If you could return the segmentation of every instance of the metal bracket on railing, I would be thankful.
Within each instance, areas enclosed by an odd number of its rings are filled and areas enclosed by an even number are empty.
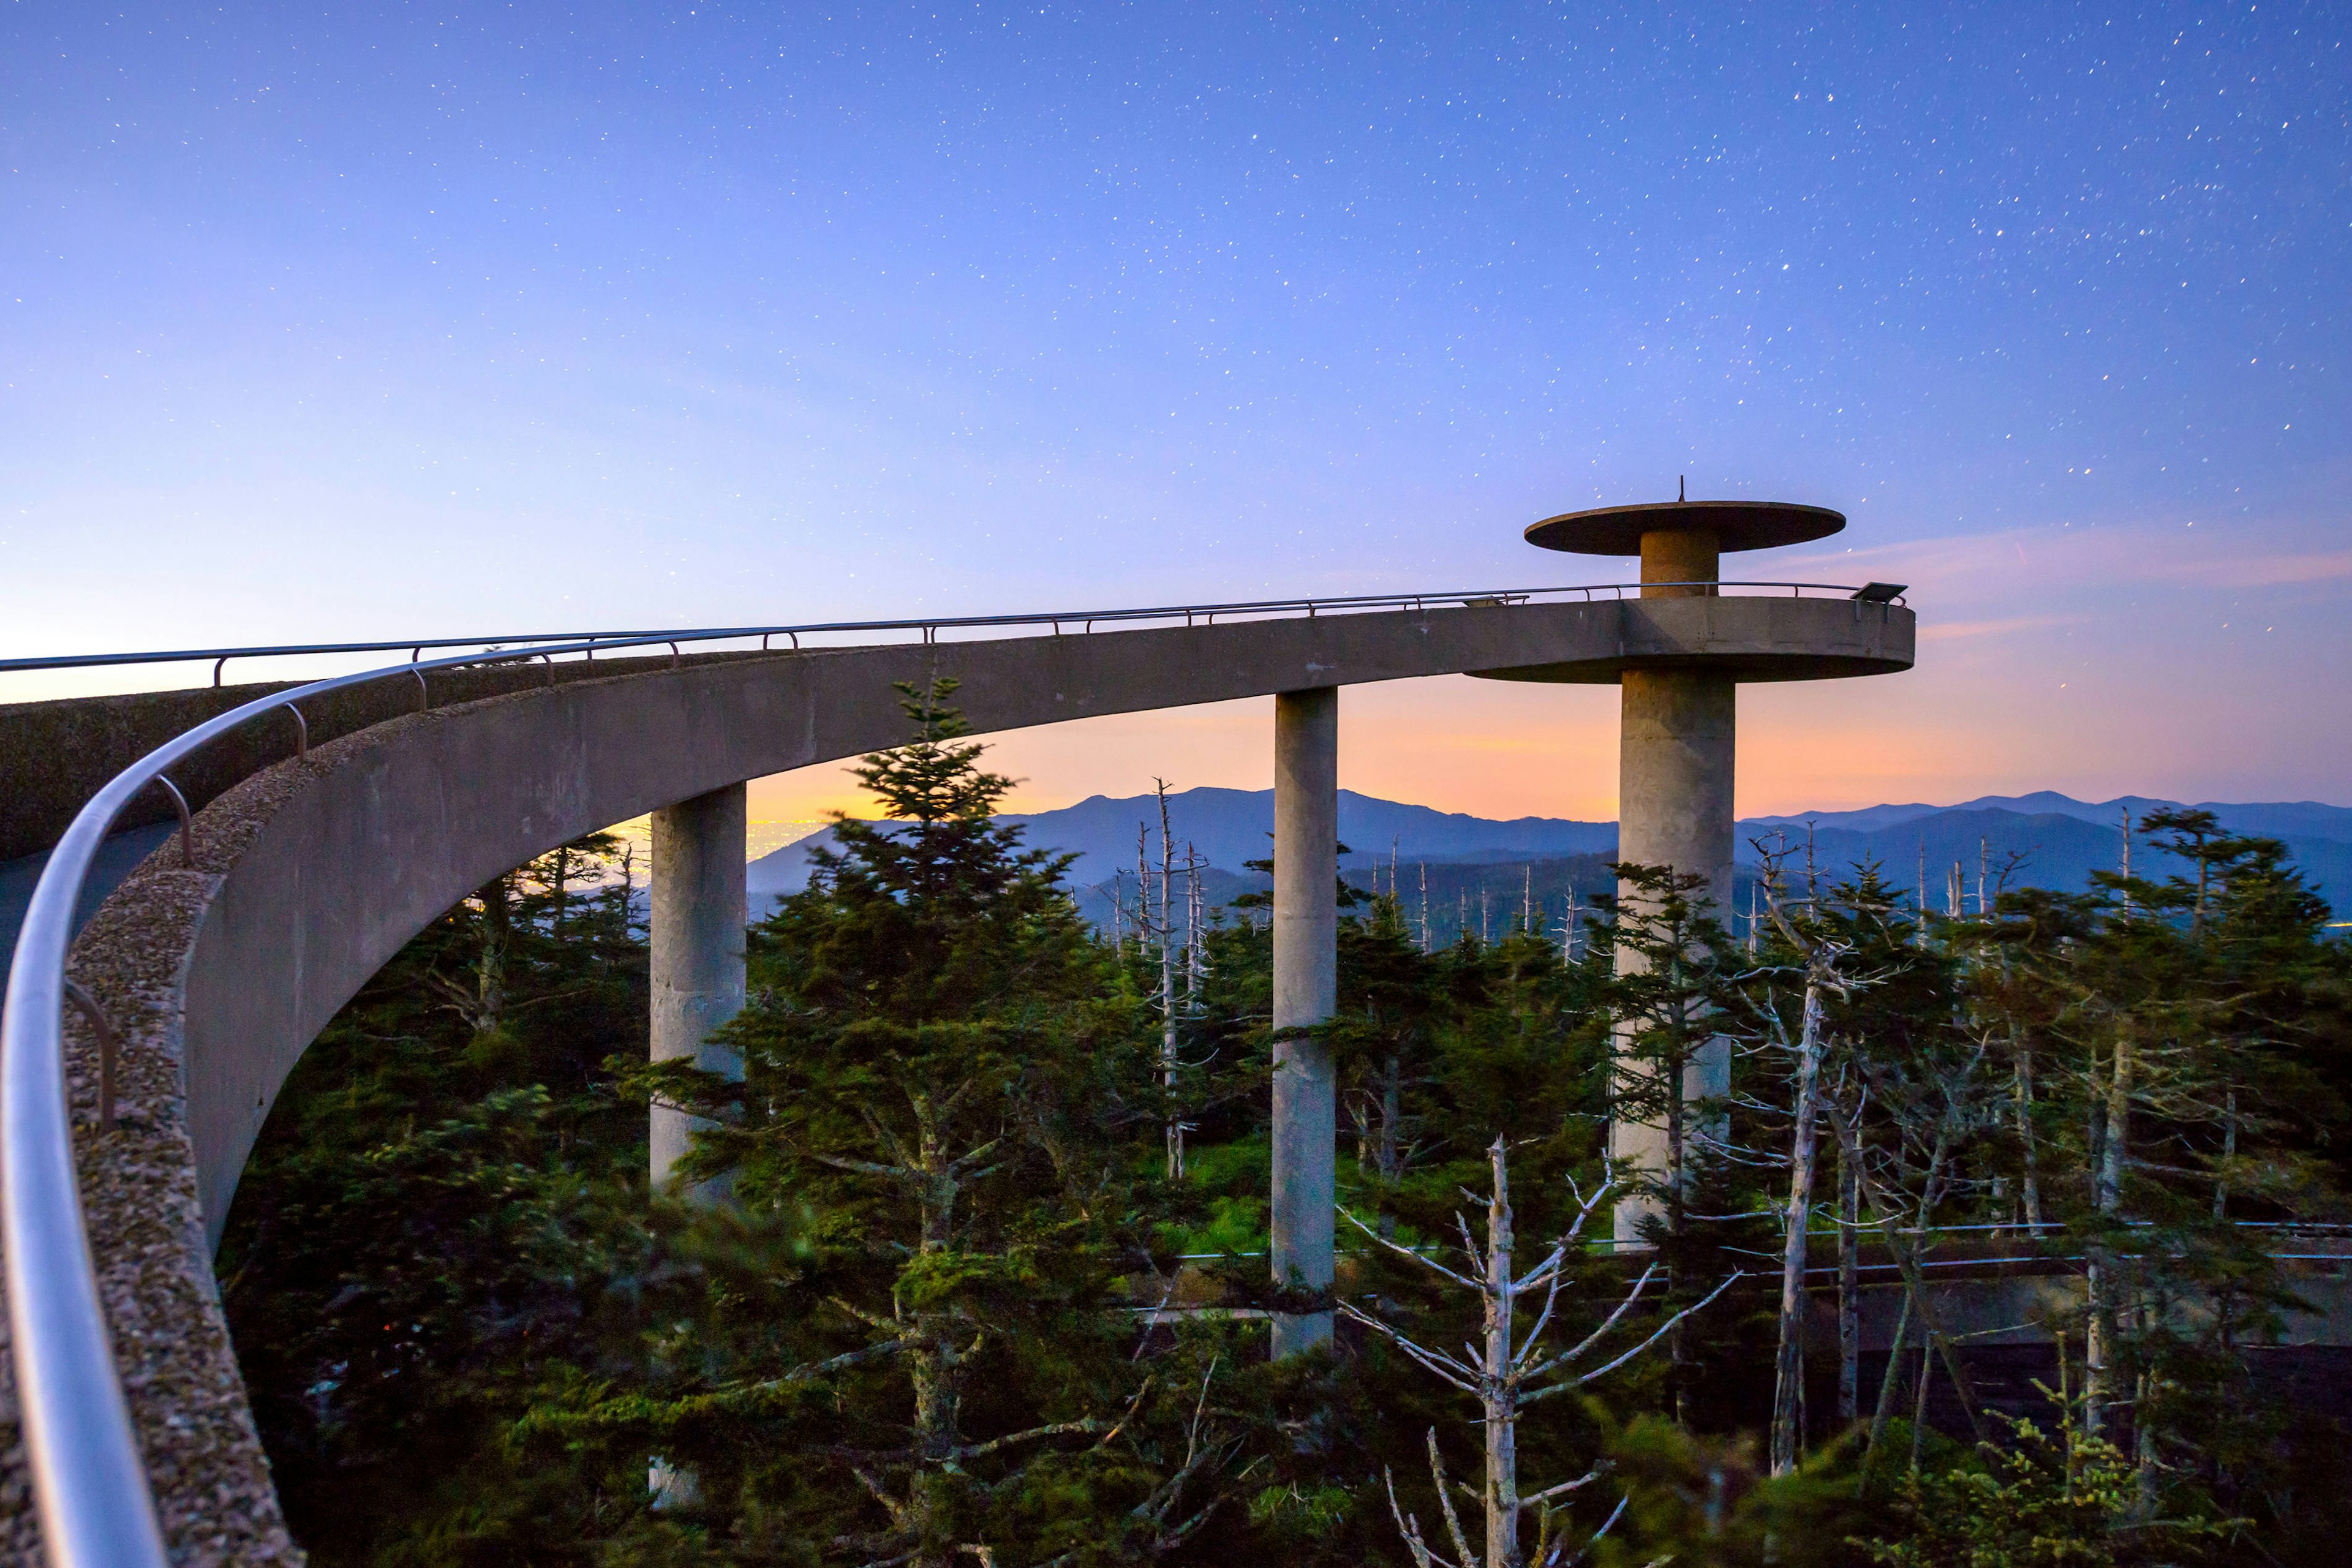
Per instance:
[[[422,644],[412,647],[411,664],[418,662],[421,656]]]
[[[677,642],[672,641],[667,644],[672,654],[672,669],[679,668],[681,662],[681,658]]]
[[[425,674],[421,669],[415,669],[411,671],[417,681],[420,692],[420,712],[430,710],[430,701],[429,689]]]
[[[298,706],[289,701],[283,706],[294,718],[298,730],[298,762],[307,762],[308,747],[308,735],[307,721]]]
[[[551,655],[543,653],[541,656],[546,668],[546,687],[551,689],[556,685],[556,678]]]
[[[184,868],[194,868],[192,847],[192,816],[186,799],[175,784],[166,776],[158,774],[156,780],[171,797],[176,808],[180,822]]]
[[[86,1017],[99,1040],[100,1059],[99,1120],[100,1131],[111,1131],[115,1124],[119,1039],[95,998],[77,982],[68,977],[64,982],[64,994]]]
[[[212,684],[215,689],[223,685],[222,672],[229,656],[226,655],[215,660]]]

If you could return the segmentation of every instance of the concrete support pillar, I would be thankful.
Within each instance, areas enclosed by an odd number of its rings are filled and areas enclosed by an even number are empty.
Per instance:
[[[1718,918],[1728,921],[1733,884],[1736,682],[1727,674],[1688,669],[1626,670],[1622,677],[1619,859],[1706,876]],[[1622,1173],[1660,1177],[1667,1171],[1667,1140],[1664,1127],[1619,1121],[1612,1128],[1612,1151]],[[1730,1057],[1728,1038],[1718,1037],[1702,1047],[1685,1072],[1685,1101],[1727,1094]],[[1656,1203],[1646,1198],[1622,1201],[1615,1210],[1615,1233],[1621,1245],[1635,1240],[1643,1220],[1659,1212]],[[1637,966],[1639,959],[1621,949],[1617,960],[1621,974]],[[1631,885],[1620,883],[1620,898],[1631,901],[1635,896]]]
[[[1325,688],[1279,695],[1276,702],[1276,748],[1272,1021],[1276,1030],[1323,1023],[1336,1009],[1338,740],[1338,689]],[[1321,1040],[1294,1038],[1276,1043],[1273,1091],[1271,1258],[1276,1285],[1300,1289],[1328,1289],[1334,1279],[1336,1090],[1331,1052]],[[1273,1353],[1277,1357],[1309,1350],[1330,1341],[1332,1313],[1277,1314],[1273,1322]]]
[[[743,1069],[738,1054],[710,1043],[708,1037],[740,1012],[745,1003],[747,797],[745,784],[736,784],[655,811],[652,821],[651,925],[651,1057],[656,1061],[690,1058],[701,1068],[740,1079]],[[669,1180],[673,1165],[689,1151],[693,1131],[711,1124],[668,1107],[656,1106],[650,1116],[650,1169],[656,1187]]]

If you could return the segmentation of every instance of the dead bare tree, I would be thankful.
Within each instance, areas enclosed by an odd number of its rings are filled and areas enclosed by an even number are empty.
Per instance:
[[[1574,1345],[1554,1352],[1546,1345],[1572,1258],[1580,1252],[1584,1225],[1621,1186],[1611,1169],[1589,1197],[1570,1183],[1577,1208],[1570,1226],[1533,1268],[1517,1275],[1506,1142],[1499,1135],[1488,1150],[1492,1190],[1486,1199],[1486,1239],[1482,1248],[1461,1213],[1455,1215],[1464,1269],[1392,1240],[1343,1207],[1341,1214],[1373,1242],[1479,1297],[1484,1312],[1481,1343],[1460,1353],[1431,1349],[1349,1302],[1339,1303],[1341,1312],[1390,1341],[1423,1368],[1479,1402],[1485,1433],[1484,1555],[1473,1552],[1453,1510],[1433,1427],[1430,1434],[1431,1461],[1456,1555],[1450,1563],[1427,1546],[1415,1519],[1396,1510],[1397,1524],[1416,1561],[1426,1568],[1521,1568],[1559,1561],[1552,1503],[1597,1479],[1601,1469],[1525,1495],[1519,1490],[1516,1442],[1517,1423],[1525,1407],[1587,1385],[1638,1357],[1715,1300],[1743,1274],[1736,1270],[1702,1299],[1671,1314],[1639,1342],[1591,1370],[1578,1370],[1635,1307],[1664,1266],[1652,1262],[1600,1325]],[[1521,1514],[1539,1510],[1539,1552],[1531,1559],[1520,1547]],[[1521,1336],[1514,1321],[1518,1299],[1540,1292],[1544,1303],[1533,1324]]]
[[[1175,963],[1171,902],[1174,867],[1173,844],[1165,779],[1154,778],[1160,814],[1161,857],[1157,931],[1160,952],[1160,1005],[1162,1016],[1160,1067],[1163,1089],[1171,1101],[1164,1130],[1166,1151],[1166,1177],[1171,1183],[1181,1180],[1184,1173],[1184,1125],[1174,1103],[1179,1077],[1179,1016],[1175,993]]]
[[[1857,1175],[1841,1157],[1839,1171],[1838,1260],[1836,1310],[1840,1357],[1837,1409],[1838,1421],[1848,1426],[1859,1418],[1860,1322],[1859,1318],[1859,1194]]]
[[[1201,940],[1205,895],[1201,873],[1203,864],[1193,843],[1188,840],[1185,867],[1187,889],[1186,1000],[1188,1013],[1198,1008],[1200,986],[1206,973],[1206,961]]]
[[[2117,1014],[2109,1049],[2098,1162],[2094,1173],[2094,1197],[2104,1230],[2085,1247],[2086,1297],[2084,1430],[2093,1436],[2102,1436],[2114,1394],[2111,1359],[2120,1315],[2117,1264],[2104,1231],[2118,1223],[2121,1212],[2122,1179],[2130,1137],[2130,1114],[2135,1065],[2136,1021],[2126,1013]]]
[[[467,902],[478,907],[476,949],[464,979],[451,979],[432,968],[425,976],[428,984],[443,997],[442,1007],[457,1014],[478,1038],[496,1034],[505,1022],[508,1005],[507,973],[509,952],[513,935],[514,873],[509,873],[494,879]]]
[[[1806,1275],[1817,1159],[1817,1123],[1822,1109],[1828,1002],[1889,979],[1888,969],[1857,976],[1844,972],[1855,950],[1821,914],[1817,872],[1808,853],[1808,898],[1796,913],[1780,898],[1781,868],[1792,853],[1783,833],[1772,842],[1751,840],[1762,861],[1758,883],[1767,921],[1783,945],[1801,959],[1801,999],[1798,1022],[1793,1030],[1780,1011],[1772,985],[1742,993],[1769,1043],[1794,1059],[1789,1194],[1783,1211],[1784,1234],[1774,1401],[1770,1429],[1770,1469],[1778,1477],[1796,1468],[1801,1425]],[[1839,1329],[1841,1415],[1851,1420],[1858,1405],[1858,1331],[1854,1301],[1856,1176],[1850,1161],[1841,1160]]]
[[[2015,979],[2008,943],[1996,942],[1999,990],[2004,1005],[1997,1010],[2003,1018],[2012,1068],[2012,1107],[2021,1163],[2020,1193],[2023,1221],[2030,1236],[2040,1237],[2042,1226],[2038,1146],[2034,1125],[2035,1076],[2034,1051],[2021,1026],[2016,1010],[2006,1005]],[[1990,897],[1996,903],[2031,856],[2026,851],[2010,851],[1991,887]],[[1989,909],[1980,908],[1980,913],[1990,918]]]
[[[1242,1445],[1242,1435],[1213,1421],[1204,1434],[1210,1388],[1217,1363],[1213,1358],[1203,1374],[1201,1390],[1187,1428],[1183,1461],[1129,1510],[1128,1519],[1139,1527],[1137,1537],[1125,1543],[1149,1560],[1172,1552],[1203,1526],[1230,1495],[1229,1489],[1202,1490],[1201,1481],[1223,1470]],[[1066,1552],[1037,1564],[1037,1568],[1065,1568],[1088,1555],[1083,1549]],[[965,1545],[961,1550],[992,1564],[991,1548]],[[1107,1436],[1096,1447],[1108,1447],[1111,1437]]]
[[[1916,933],[1918,943],[1923,947],[1927,944],[1928,925],[1926,903],[1925,841],[1923,837],[1918,844],[1917,868],[1914,893],[1915,912],[1916,919]]]
[[[1970,1384],[1926,1288],[1914,1239],[1923,1236],[1945,1145],[1930,1162],[1930,1184],[1913,1226],[1903,1226],[1904,1212],[1869,1166],[1860,1131],[1859,1110],[1850,1116],[1833,1098],[1824,1097],[1822,1110],[1831,1121],[1840,1143],[1842,1158],[1851,1166],[1875,1229],[1894,1258],[1906,1287],[1904,1322],[1917,1321],[1924,1334],[1923,1362],[1929,1353],[1940,1357],[1979,1440],[1989,1436]],[[1874,1453],[1888,1409],[1903,1326],[1898,1323],[1896,1349],[1881,1384],[1878,1413],[1874,1421],[1866,1455]]]
[[[1779,1045],[1794,1055],[1796,1063],[1789,1193],[1784,1210],[1784,1239],[1773,1410],[1770,1426],[1770,1474],[1788,1475],[1796,1468],[1803,1378],[1804,1289],[1815,1165],[1816,1123],[1822,1063],[1826,994],[1847,993],[1837,966],[1851,949],[1800,928],[1780,908],[1773,886],[1777,864],[1768,859],[1763,885],[1769,917],[1783,938],[1804,955],[1802,1008],[1794,1038],[1769,997],[1757,1010]]]

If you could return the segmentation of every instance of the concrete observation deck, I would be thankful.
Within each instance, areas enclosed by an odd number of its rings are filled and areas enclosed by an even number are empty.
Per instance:
[[[1785,589],[1573,602],[1512,601],[1051,636],[475,669],[443,684],[428,711],[389,713],[415,698],[389,682],[313,725],[308,754],[268,763],[217,785],[193,822],[191,867],[170,840],[114,891],[74,946],[68,973],[104,1006],[122,1037],[121,1120],[110,1133],[97,1131],[95,1043],[77,1021],[67,1031],[81,1199],[116,1358],[173,1559],[191,1563],[292,1560],[217,1301],[209,1263],[251,1146],[286,1077],[315,1037],[369,977],[444,910],[491,879],[576,836],[755,778],[890,747],[907,737],[894,684],[952,676],[965,717],[982,734],[1095,716],[1448,674],[1599,684],[1696,661],[1747,679],[1804,679],[1902,670],[1913,663],[1916,619],[1903,605],[1799,596]],[[9,809],[20,837],[75,808],[106,776],[189,724],[191,703],[218,711],[257,688],[0,708],[0,756],[36,760]],[[37,1541],[20,1444],[0,1481],[14,1544]]]

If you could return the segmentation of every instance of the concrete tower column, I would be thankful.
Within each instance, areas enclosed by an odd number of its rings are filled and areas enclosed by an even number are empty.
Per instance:
[[[1658,528],[1643,532],[1640,541],[1642,597],[1713,596],[1717,591],[1713,585],[1719,579],[1720,537],[1710,530]]]
[[[1613,675],[1622,687],[1620,859],[1701,876],[1727,930],[1731,921],[1734,836],[1733,798],[1738,680],[1812,679],[1908,668],[1902,659],[1847,658],[1833,637],[1814,634],[1804,646],[1710,647],[1718,616],[1702,608],[1629,607]],[[1678,487],[1675,501],[1591,509],[1546,518],[1528,527],[1524,537],[1536,547],[1574,553],[1641,558],[1642,600],[1714,596],[1721,593],[1720,559],[1723,553],[1790,546],[1829,537],[1845,527],[1843,514],[1819,506],[1752,500],[1689,500]],[[1611,1128],[1611,1147],[1622,1174],[1668,1175],[1665,1129],[1622,1120]],[[1731,1056],[1729,1039],[1717,1036],[1694,1050],[1678,1089],[1683,1104],[1728,1094]],[[1613,1216],[1619,1242],[1638,1241],[1641,1225],[1659,1210],[1654,1200],[1621,1203]],[[1858,621],[1867,605],[1878,605],[1883,626],[1899,585],[1872,584],[1853,592]],[[1494,671],[1500,679],[1579,681],[1592,679],[1566,667]],[[1621,951],[1620,973],[1633,970],[1641,961]],[[1631,901],[1633,890],[1621,882],[1620,898]]]
[[[1326,688],[1279,695],[1276,706],[1276,751],[1272,1022],[1276,1030],[1324,1023],[1336,1010],[1338,689]],[[1271,1259],[1276,1287],[1327,1290],[1334,1280],[1336,1088],[1330,1047],[1321,1040],[1293,1038],[1276,1042],[1273,1089]],[[1326,1311],[1273,1318],[1273,1353],[1279,1358],[1328,1342],[1334,1316]]]
[[[739,1054],[709,1042],[709,1037],[739,1013],[745,1003],[747,795],[740,783],[655,811],[652,820],[651,925],[651,1058],[656,1061],[689,1058],[702,1069],[740,1080],[743,1070]],[[657,1104],[650,1115],[650,1170],[656,1187],[668,1181],[674,1165],[689,1151],[693,1131],[713,1123]]]
[[[1706,876],[1719,918],[1728,920],[1733,885],[1737,683],[1730,674],[1704,668],[1627,669],[1621,673],[1620,859]],[[1719,574],[1718,544],[1713,532],[1660,529],[1644,533],[1641,541],[1643,598],[1707,595]],[[1664,1126],[1618,1120],[1611,1129],[1611,1149],[1621,1173],[1659,1177],[1669,1171],[1668,1138]],[[1685,1103],[1729,1093],[1730,1041],[1718,1036],[1701,1046],[1685,1068],[1681,1093]],[[1646,1196],[1620,1202],[1614,1212],[1614,1231],[1620,1245],[1636,1242],[1643,1223],[1661,1211],[1657,1202]],[[1642,967],[1640,956],[1621,948],[1616,962],[1621,975]],[[1620,900],[1632,900],[1635,889],[1621,881]]]

